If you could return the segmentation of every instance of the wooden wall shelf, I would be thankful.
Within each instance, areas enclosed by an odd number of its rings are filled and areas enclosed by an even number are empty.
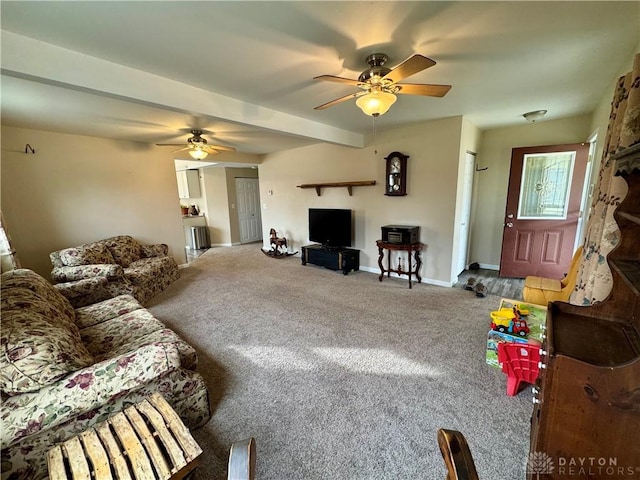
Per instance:
[[[327,187],[346,187],[350,196],[352,196],[352,187],[359,186],[371,186],[376,185],[376,180],[370,181],[364,181],[342,182],[320,183],[298,185],[297,187],[305,189],[308,188],[313,188],[316,190],[317,196],[321,196],[321,189]]]

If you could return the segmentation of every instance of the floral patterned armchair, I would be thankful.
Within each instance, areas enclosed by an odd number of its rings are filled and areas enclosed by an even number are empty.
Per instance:
[[[64,441],[156,391],[161,392],[190,429],[205,424],[210,416],[208,391],[202,377],[196,372],[197,358],[195,350],[155,318],[130,295],[123,295],[75,310],[66,298],[46,280],[30,270],[19,269],[1,274],[1,291],[2,329],[0,333],[0,387],[3,401],[0,407],[0,438],[2,450],[2,480],[17,478],[41,479],[46,476],[46,451],[56,443]]]
[[[130,236],[122,235],[75,247],[68,248],[50,253],[50,257],[53,267],[51,276],[54,283],[76,308],[91,304],[117,295],[130,294],[143,304],[148,300],[162,291],[179,277],[178,266],[174,259],[168,255],[168,248],[167,244],[141,245]]]

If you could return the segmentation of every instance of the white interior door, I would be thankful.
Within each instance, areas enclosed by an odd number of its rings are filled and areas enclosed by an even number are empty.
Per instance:
[[[249,243],[262,240],[261,219],[259,188],[259,179],[255,178],[235,178],[236,187],[237,207],[240,235],[240,244]]]
[[[464,170],[461,212],[459,230],[459,239],[457,257],[458,261],[456,270],[457,274],[463,271],[467,267],[470,221],[473,184],[473,177],[475,165],[475,154],[467,152],[465,157]]]

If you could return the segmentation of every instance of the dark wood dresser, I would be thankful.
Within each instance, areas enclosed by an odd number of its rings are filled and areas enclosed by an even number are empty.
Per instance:
[[[528,479],[563,479],[573,478],[594,479],[640,479],[640,144],[617,155],[617,175],[623,176],[630,190],[614,214],[621,232],[621,242],[607,257],[613,278],[612,292],[603,302],[585,307],[556,302],[551,303],[548,310],[540,375],[534,391],[530,454],[527,469]]]

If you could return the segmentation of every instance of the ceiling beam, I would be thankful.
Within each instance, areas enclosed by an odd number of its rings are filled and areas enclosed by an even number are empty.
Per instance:
[[[2,47],[1,68],[3,74],[114,98],[164,109],[211,117],[240,124],[341,145],[360,148],[364,146],[364,135],[249,103],[153,74],[19,35],[3,30],[1,34]]]

